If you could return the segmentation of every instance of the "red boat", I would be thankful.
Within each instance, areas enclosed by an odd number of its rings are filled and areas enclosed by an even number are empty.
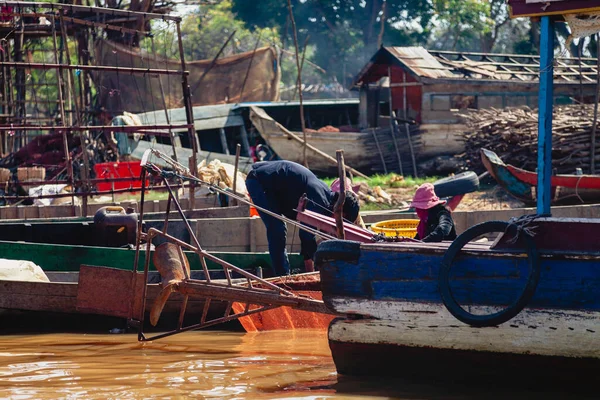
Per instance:
[[[485,149],[481,149],[481,153],[482,161],[490,175],[494,177],[498,184],[514,197],[526,203],[532,205],[536,203],[537,173],[528,171],[506,164],[492,151]],[[585,203],[600,203],[600,176],[594,175],[568,175],[555,175],[551,177],[551,185],[552,205],[582,204]]]

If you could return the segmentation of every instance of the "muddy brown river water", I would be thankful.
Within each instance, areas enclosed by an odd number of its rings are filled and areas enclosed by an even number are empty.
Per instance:
[[[559,390],[512,388],[500,379],[497,384],[475,385],[440,384],[432,380],[425,382],[406,382],[396,379],[364,379],[337,377],[324,331],[298,330],[249,333],[214,331],[189,332],[152,342],[138,343],[136,334],[64,334],[0,335],[0,398],[17,399],[145,399],[149,398],[280,399],[374,399],[389,398],[412,399],[441,398],[457,399],[472,398],[517,398],[521,399],[574,398],[572,387]]]

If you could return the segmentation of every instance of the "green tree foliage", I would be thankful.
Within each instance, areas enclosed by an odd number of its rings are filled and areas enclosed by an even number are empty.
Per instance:
[[[490,6],[490,2],[483,0],[434,0],[434,6],[436,14],[435,23],[439,32],[438,45],[439,48],[451,50],[463,49],[470,46],[473,42],[488,36],[490,34],[495,22],[491,19]]]
[[[341,0],[291,0],[301,43],[310,34],[310,42],[316,49],[313,61],[327,70],[327,74],[340,80],[353,76],[368,60],[377,49],[379,42],[405,46],[423,42],[427,38],[429,22],[433,15],[433,11],[430,2],[425,0]],[[279,0],[262,0],[258,2],[243,0],[232,0],[233,12],[250,27],[278,27],[285,41],[291,42],[290,24],[288,18],[287,2]],[[380,36],[383,22],[383,35]]]
[[[255,27],[247,28],[244,22],[236,18],[231,9],[231,4],[230,0],[225,0],[215,5],[200,9],[196,12],[184,17],[182,24],[182,36],[185,53],[189,60],[210,59],[216,56],[219,50],[234,30],[236,33],[221,55],[226,56],[255,49],[259,36],[261,41],[258,47],[270,44],[281,45],[277,28],[267,27]]]
[[[508,8],[505,0],[433,0],[435,16],[432,22],[431,34],[427,47],[446,50],[484,52],[482,53],[497,52],[510,53],[514,52],[525,53],[535,53],[540,40],[536,36],[536,25],[532,26],[528,19],[511,19],[508,12]]]

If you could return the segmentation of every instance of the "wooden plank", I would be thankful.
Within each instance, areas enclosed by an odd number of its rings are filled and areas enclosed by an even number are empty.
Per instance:
[[[554,218],[540,218],[533,221],[527,226],[535,233],[532,239],[538,251],[542,254],[570,254],[582,256],[591,255],[600,255],[600,249],[598,245],[600,242],[600,219],[566,218],[562,219]],[[521,236],[517,241],[513,243],[513,238],[503,234],[491,248],[495,250],[506,250],[520,248],[524,248],[524,240]]]
[[[13,281],[6,280],[8,281],[0,281],[0,293],[4,294],[7,293],[11,293],[15,295],[24,295],[33,294],[45,297],[47,296],[68,297],[75,295],[77,291],[77,287],[76,283],[37,282]]]
[[[165,145],[157,143],[153,143],[146,141],[140,141],[136,142],[130,139],[130,143],[132,150],[131,156],[135,159],[141,160],[142,156],[146,150],[153,148],[158,150],[170,157],[174,156],[170,145]],[[222,162],[234,165],[235,161],[235,156],[218,153],[199,150],[197,154],[198,163],[205,159],[207,164],[211,161],[217,159]],[[179,163],[186,166],[189,165],[189,160],[192,156],[192,150],[187,148],[182,147],[177,149],[177,152]],[[240,157],[239,166],[239,171],[246,173],[249,171],[253,163],[251,158],[247,157]],[[163,161],[154,157],[151,161],[159,166],[165,167],[168,165]]]
[[[600,359],[600,333],[597,329],[597,325],[600,320],[600,313],[585,313],[568,310],[542,311],[534,310],[526,310],[509,322],[496,327],[476,328],[464,324],[454,318],[446,309],[443,304],[429,304],[422,307],[416,304],[414,310],[410,305],[378,302],[371,302],[368,306],[371,310],[382,309],[391,319],[338,320],[330,326],[329,340],[354,343],[376,343],[415,347],[429,347],[439,349],[472,350],[478,351],[570,357],[591,357]],[[362,310],[366,305],[360,302],[349,303],[345,309]]]
[[[438,285],[439,270],[445,253],[441,251],[431,254],[405,251],[405,247],[391,251],[370,251],[368,245],[362,245],[358,259],[339,260],[316,263],[321,273],[321,282],[324,300],[332,307],[331,300],[337,297],[351,297],[375,300],[421,302],[441,302]],[[491,251],[466,252],[453,264],[451,286],[457,301],[461,304],[505,305],[514,300],[525,284],[528,270],[526,258],[495,254]],[[568,308],[580,310],[600,310],[600,300],[597,295],[600,290],[600,258],[596,257],[576,259],[561,257],[545,257],[541,259],[542,276],[529,306],[543,308]],[[319,262],[319,250],[316,257]]]
[[[134,280],[133,273],[135,272],[103,267],[95,267],[82,265],[80,269],[77,294],[76,307],[78,311],[124,318],[131,317],[141,319],[142,296],[137,295],[142,293],[144,282],[142,273],[137,272]]]
[[[199,130],[216,129],[243,125],[244,122],[239,109],[236,104],[224,104],[226,105],[202,106],[197,106],[192,108],[195,129]],[[169,121],[167,119],[164,110],[155,111],[138,114],[138,116],[144,125],[162,125],[170,123],[174,125],[187,123],[186,113],[184,108],[168,109]],[[181,133],[188,130],[182,129]]]

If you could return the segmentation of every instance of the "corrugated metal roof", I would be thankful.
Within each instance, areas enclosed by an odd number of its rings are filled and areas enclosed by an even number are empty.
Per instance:
[[[539,77],[539,55],[481,53],[428,50],[421,47],[384,47],[379,50],[365,66],[353,81],[353,86],[362,83],[370,83],[378,81],[383,77],[387,76],[387,72],[382,72],[382,67],[390,64],[395,60],[414,75],[419,78],[506,81],[527,82],[536,82]],[[555,82],[566,84],[595,84],[597,77],[597,62],[595,58],[556,57],[553,68]]]
[[[433,78],[450,78],[455,77],[450,68],[443,65],[425,49],[421,47],[385,47],[384,49],[391,53],[394,56],[417,76]]]

